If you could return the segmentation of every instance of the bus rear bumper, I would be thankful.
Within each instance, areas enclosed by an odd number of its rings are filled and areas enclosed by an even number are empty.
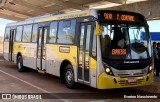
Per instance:
[[[107,75],[104,71],[101,75],[100,73],[100,76],[98,78],[98,87],[96,88],[100,89],[104,89],[119,88],[133,87],[140,86],[151,85],[153,81],[153,70],[152,72],[146,75],[138,77],[130,77],[124,78]]]

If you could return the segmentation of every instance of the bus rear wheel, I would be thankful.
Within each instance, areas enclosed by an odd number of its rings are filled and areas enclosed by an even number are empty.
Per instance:
[[[75,87],[74,74],[73,68],[72,65],[68,64],[65,69],[64,76],[64,80],[65,84],[68,88],[72,88],[71,89]]]
[[[23,61],[22,56],[18,56],[17,61],[17,68],[19,72],[23,72],[24,70]]]

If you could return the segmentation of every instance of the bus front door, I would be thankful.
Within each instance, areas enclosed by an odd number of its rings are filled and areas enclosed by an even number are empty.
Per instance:
[[[79,56],[78,61],[79,59],[78,63],[79,61],[78,68],[78,81],[88,84],[90,84],[90,73],[89,58],[90,50],[90,46],[91,38],[90,40],[93,30],[93,23],[91,22],[89,23],[80,23],[80,28],[79,26],[80,30],[79,28],[80,35],[79,42],[80,40]]]
[[[13,30],[10,30],[10,34],[9,43],[9,55],[8,58],[9,56],[9,61],[14,61],[13,49],[14,41],[15,31],[16,33],[15,29],[11,29]]]
[[[45,61],[46,57],[46,38],[48,31],[48,27],[40,27],[38,31],[39,33],[38,32],[38,37],[37,52],[37,68],[40,72],[44,72],[46,69]]]

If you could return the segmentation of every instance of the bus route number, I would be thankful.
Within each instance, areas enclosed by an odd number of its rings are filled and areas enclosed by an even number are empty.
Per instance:
[[[126,49],[112,49],[112,55],[126,55]]]
[[[105,20],[106,19],[112,20],[112,14],[110,13],[104,13]]]

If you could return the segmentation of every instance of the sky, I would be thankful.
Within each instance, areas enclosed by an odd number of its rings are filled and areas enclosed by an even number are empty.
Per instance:
[[[13,22],[15,21],[8,20],[1,18],[0,19],[0,36],[3,36],[4,34],[6,24],[9,23]]]
[[[155,20],[154,21],[150,21],[146,22],[148,23],[150,32],[160,32],[160,20]]]
[[[150,32],[160,32],[160,20],[155,20],[153,21],[148,21]],[[13,21],[0,18],[0,36],[4,36],[5,27],[7,23],[15,22]]]

